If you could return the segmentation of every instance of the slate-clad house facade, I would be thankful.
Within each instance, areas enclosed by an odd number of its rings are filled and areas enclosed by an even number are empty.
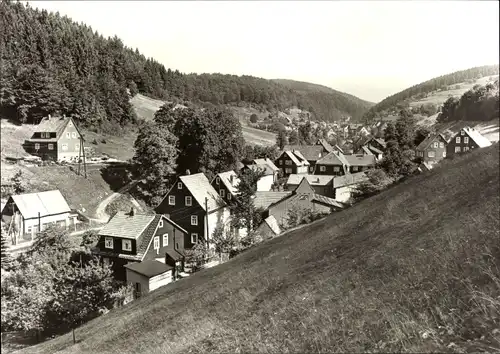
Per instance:
[[[191,249],[197,242],[208,240],[210,245],[211,236],[219,223],[225,227],[230,227],[230,209],[226,202],[220,197],[219,192],[211,185],[209,181],[203,173],[196,173],[198,174],[180,176],[156,208],[157,214],[163,214],[175,222],[188,232],[183,246],[187,249]]]
[[[239,182],[239,178],[235,172],[231,170],[226,172],[218,173],[214,178],[211,183],[212,187],[217,191],[222,199],[228,204],[234,203],[237,198],[237,186]]]
[[[25,151],[34,156],[38,156],[44,160],[61,161],[66,161],[77,160],[79,156],[83,156],[84,150],[83,144],[84,140],[82,135],[71,117],[52,117],[49,115],[39,123],[30,139],[26,140],[23,145]]]
[[[99,256],[104,263],[111,263],[116,279],[126,281],[126,272],[124,266],[132,262],[141,262],[147,260],[154,260],[171,265],[173,256],[178,260],[183,260],[184,254],[184,241],[187,235],[187,231],[165,216],[157,214],[139,214],[132,211],[127,213],[119,212],[100,230],[97,246],[93,249],[93,253]]]
[[[286,150],[275,160],[275,165],[282,170],[284,176],[287,176],[291,174],[308,174],[310,164],[304,156],[297,150],[292,151]]]
[[[434,164],[445,158],[447,154],[447,142],[445,138],[442,134],[430,134],[415,148],[415,155],[421,159],[423,163]]]
[[[491,145],[491,143],[488,139],[483,136],[476,130],[469,127],[465,127],[462,129],[450,139],[447,145],[446,150],[446,156],[449,157],[476,149],[486,147]]]

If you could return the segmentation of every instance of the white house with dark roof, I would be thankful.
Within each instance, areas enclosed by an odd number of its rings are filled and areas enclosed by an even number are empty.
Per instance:
[[[132,210],[129,213],[120,212],[114,215],[110,220],[99,232],[99,239],[96,247],[92,250],[93,254],[98,255],[104,263],[111,263],[115,277],[119,280],[126,280],[126,274],[124,266],[129,263],[140,262],[147,260],[155,260],[169,265],[176,271],[182,271],[184,255],[184,243],[188,235],[187,231],[164,215],[137,213]],[[175,279],[176,273],[171,274]]]
[[[134,298],[136,299],[156,289],[171,283],[174,279],[173,272],[174,268],[167,264],[154,260],[147,260],[139,263],[135,262],[127,264],[124,267],[126,271],[126,282],[133,285],[134,289]]]
[[[185,248],[190,249],[197,243],[201,241],[208,241],[211,246],[210,240],[215,229],[219,224],[226,228],[230,228],[230,209],[228,205],[220,195],[220,191],[216,191],[207,178],[202,172],[197,174],[180,176],[156,208],[156,212],[165,215],[179,225],[188,232],[185,242]]]
[[[32,136],[24,142],[23,146],[26,152],[32,155],[40,157],[44,160],[65,161],[77,160],[79,156],[83,156],[84,150],[84,140],[82,135],[71,117],[52,117],[49,115],[40,122],[36,128]]]
[[[5,223],[13,244],[24,241],[33,240],[37,233],[52,225],[59,226],[63,228],[67,228],[74,225],[77,221],[77,215],[72,213],[70,208],[67,202],[59,190],[53,190],[44,192],[13,195],[8,199],[1,212],[3,222]]]

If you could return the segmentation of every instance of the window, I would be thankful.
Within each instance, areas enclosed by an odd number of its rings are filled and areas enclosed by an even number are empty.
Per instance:
[[[113,249],[113,238],[109,237],[106,237],[105,240],[105,248],[112,249]]]
[[[183,185],[182,182],[178,182],[177,185],[177,187],[179,190],[182,189]]]
[[[192,204],[192,197],[190,196],[186,196],[185,199],[185,206],[191,206]]]
[[[122,250],[128,251],[132,251],[132,244],[131,240],[124,240],[126,239],[122,240]]]
[[[49,144],[48,145],[48,150],[53,150],[54,149],[54,145],[51,143]]]
[[[160,244],[159,237],[160,236],[155,236],[154,239],[154,249],[159,249],[160,247],[159,242]]]
[[[440,148],[444,148],[444,143],[442,142],[440,142],[439,145]]]
[[[443,151],[442,156],[444,159],[446,156],[446,151]]]
[[[76,132],[72,132],[72,138],[77,138],[77,136]]]
[[[326,166],[320,166],[320,170],[321,172],[325,172],[326,170]]]
[[[283,160],[279,160],[279,165],[283,165]]]
[[[163,223],[163,219],[161,219],[160,218],[159,223],[158,227],[160,228],[163,228],[164,224]]]
[[[35,149],[38,150],[40,149],[40,144],[39,143],[35,143]]]
[[[228,196],[228,200],[231,200],[232,196],[231,193],[228,193],[227,198]]]
[[[168,246],[168,233],[164,234],[163,233],[162,240],[163,238],[162,243],[163,247]]]
[[[461,151],[461,148],[458,146],[456,146],[455,149],[455,153],[457,153]]]
[[[216,177],[216,183],[218,186],[220,182],[220,178],[218,177]]]
[[[26,233],[27,232],[28,234],[32,234],[32,227],[31,226],[27,227]]]
[[[292,165],[292,161],[290,160],[286,160],[285,163],[285,165]]]
[[[191,243],[194,244],[198,243],[198,234],[196,233],[192,233],[191,236]]]
[[[358,166],[353,166],[352,169],[353,172],[357,172],[358,170]]]
[[[461,131],[461,135],[463,136],[465,134],[464,131]]]
[[[429,156],[427,157],[435,157],[435,151],[428,151],[427,155]]]
[[[338,166],[334,166],[333,170],[335,171],[333,172],[340,172],[340,167]],[[326,171],[326,168],[325,169]]]
[[[225,190],[224,189],[220,189],[220,195],[221,197],[225,197]]]
[[[463,151],[469,151],[469,147],[465,147],[464,146]]]
[[[79,151],[80,149],[80,144],[75,144],[75,150]]]
[[[456,143],[460,143],[461,142],[461,138],[460,137],[456,137]]]
[[[434,142],[433,146],[435,147],[433,148],[438,148],[439,147],[439,143],[438,142]]]
[[[66,138],[70,139],[71,137],[71,133],[70,132],[66,132]]]
[[[312,167],[309,168],[310,172],[313,172],[314,168]]]
[[[68,124],[69,127],[72,127],[73,125],[70,121]]]
[[[168,204],[171,205],[175,205],[175,196],[169,196],[168,199]]]
[[[286,168],[285,171],[285,173],[290,174],[292,173],[292,169],[290,168]]]
[[[191,215],[191,225],[198,225],[198,216],[196,215]]]
[[[468,137],[464,137],[464,143],[468,144],[469,142],[469,138]]]
[[[68,144],[62,144],[61,146],[63,151],[67,151],[68,149]]]

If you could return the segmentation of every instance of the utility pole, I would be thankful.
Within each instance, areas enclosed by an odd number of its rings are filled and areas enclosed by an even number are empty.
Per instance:
[[[206,238],[207,248],[209,245],[209,233],[208,216],[208,197],[205,197],[205,204],[206,214],[205,212],[206,218],[205,222],[206,226]]]
[[[81,150],[83,150],[83,161],[84,173],[84,177],[87,178],[86,167],[86,162],[84,146],[84,142],[83,135],[80,139],[81,143]]]
[[[80,175],[80,171],[81,161],[80,163],[81,157],[81,144],[80,142],[79,147],[78,163],[78,170],[77,174]]]

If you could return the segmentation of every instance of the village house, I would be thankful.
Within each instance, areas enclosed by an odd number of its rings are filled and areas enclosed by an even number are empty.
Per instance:
[[[434,164],[438,162],[446,157],[446,150],[447,142],[445,138],[442,134],[433,133],[428,135],[415,149],[415,155],[420,158],[422,163],[425,163],[430,165]]]
[[[44,192],[15,195],[9,197],[1,212],[2,216],[2,221],[6,224],[8,237],[10,236],[14,245],[20,242],[33,240],[37,233],[44,230],[49,226],[58,226],[65,229],[77,223],[77,215],[72,212],[67,202],[59,190],[53,190]]]
[[[84,139],[71,117],[52,117],[49,115],[39,123],[30,139],[26,140],[23,145],[26,152],[32,155],[40,157],[44,160],[61,161],[71,161],[78,160],[80,156],[83,156],[84,150]]]
[[[343,175],[349,172],[349,164],[345,157],[347,155],[337,152],[332,152],[320,159],[316,163],[316,167],[314,173],[316,175],[335,175],[333,176]]]
[[[370,135],[370,131],[365,127],[363,126],[361,126],[357,129],[356,134],[359,136],[366,136]]]
[[[184,243],[188,232],[164,215],[136,213],[133,209],[129,212],[117,212],[99,232],[99,240],[92,253],[100,257],[104,264],[111,264],[115,278],[122,281],[128,281],[125,265],[133,263],[139,263],[145,261],[157,261],[165,264],[170,267],[170,276],[162,277],[162,282],[175,280],[183,269],[184,263]]]
[[[272,216],[277,220],[279,225],[286,225],[287,223],[289,211],[295,208],[302,209],[309,209],[313,211],[324,213],[329,213],[343,209],[344,205],[331,198],[317,194],[315,192],[308,182],[306,178],[304,178],[296,189],[281,199],[268,205],[263,214],[264,219]]]
[[[178,177],[172,188],[168,191],[164,198],[156,208],[156,212],[165,215],[186,230],[188,235],[185,240],[184,247],[190,249],[199,242],[208,242],[210,246],[214,245],[210,243],[214,230],[219,226],[226,228],[230,228],[230,209],[226,202],[219,195],[220,191],[216,191],[207,178],[203,173],[192,174]]]
[[[348,154],[343,156],[347,161],[349,168],[349,173],[355,173],[365,171],[372,168],[376,166],[376,159],[375,155],[364,155]]]
[[[491,145],[491,142],[476,130],[472,128],[468,127],[464,127],[450,139],[447,145],[446,152],[446,156],[450,157],[456,154],[464,153],[478,148],[483,148]]]
[[[353,190],[362,182],[369,180],[365,172],[359,172],[357,173],[348,174],[341,176],[335,176],[333,179],[333,194],[332,198],[339,202],[346,203],[351,199]]]
[[[222,199],[228,204],[230,204],[236,200],[238,192],[237,186],[240,181],[236,173],[232,169],[230,171],[219,173],[213,179],[211,184],[213,188],[217,191]]]
[[[317,160],[329,153],[335,149],[324,139],[319,139],[314,145],[286,145],[283,150],[286,151],[299,151],[302,156],[309,162],[309,168],[308,172],[312,174],[314,171],[315,165]]]
[[[274,183],[278,181],[278,178],[280,169],[268,158],[263,158],[261,159],[255,159],[248,165],[244,166],[244,169],[250,169],[256,172],[262,172],[265,174],[260,177],[257,183],[257,191],[267,191],[271,190]]]
[[[134,299],[139,298],[148,293],[156,289],[171,283],[174,279],[173,273],[174,269],[173,267],[165,263],[154,260],[148,260],[140,262],[132,262],[125,265],[124,266],[126,273],[126,283],[133,285],[134,290],[133,293]]]
[[[282,171],[284,176],[288,176],[290,174],[307,174],[309,170],[309,163],[305,157],[297,150],[291,151],[286,149],[276,160],[276,164]]]
[[[312,188],[313,188],[315,193],[321,195],[332,198],[334,197],[333,180],[335,176],[329,175],[305,175],[291,174],[288,179],[284,188],[288,191],[294,191],[305,177]]]

